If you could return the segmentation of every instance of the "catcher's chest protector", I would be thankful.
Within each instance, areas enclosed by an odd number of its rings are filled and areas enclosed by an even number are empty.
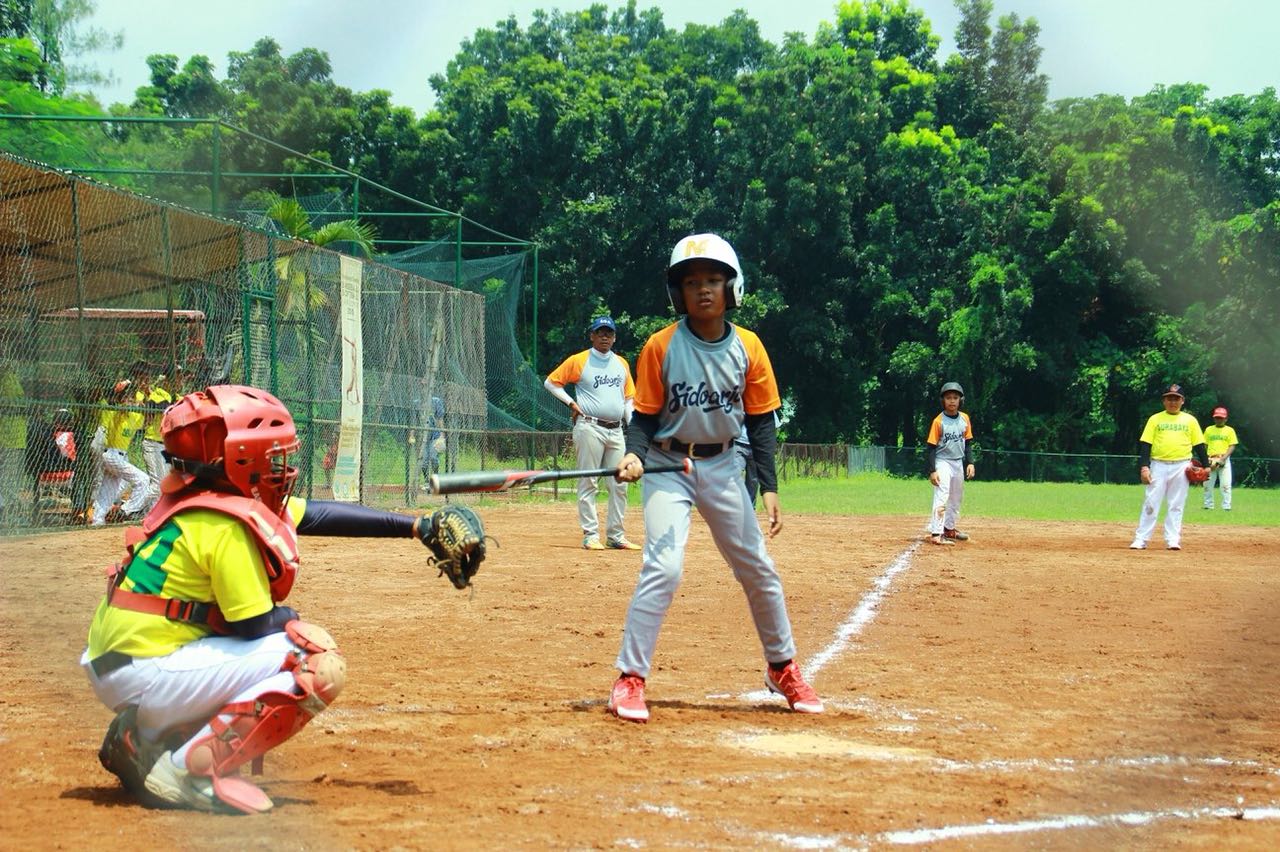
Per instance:
[[[269,580],[272,599],[277,603],[285,600],[295,580],[300,561],[296,529],[287,511],[284,517],[271,513],[260,501],[243,496],[211,491],[185,491],[164,495],[144,520],[142,526],[143,541],[149,538],[175,514],[190,509],[203,508],[222,513],[242,522],[252,534],[262,556]]]

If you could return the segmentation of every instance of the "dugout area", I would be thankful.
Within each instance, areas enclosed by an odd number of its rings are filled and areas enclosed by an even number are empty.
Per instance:
[[[486,529],[501,542],[477,577],[474,596],[457,592],[426,567],[423,550],[410,541],[303,540],[304,568],[289,603],[336,636],[351,663],[348,687],[333,707],[268,758],[262,784],[278,805],[270,816],[241,818],[146,810],[132,803],[97,763],[96,750],[109,719],[76,665],[106,564],[119,550],[119,529],[0,540],[0,639],[7,680],[0,702],[0,821],[10,848],[109,847],[376,849],[398,848],[884,848],[914,844],[942,848],[1273,848],[1280,843],[1280,624],[1274,616],[1280,591],[1269,530],[1198,526],[1188,532],[1181,552],[1127,550],[1129,525],[974,520],[971,543],[946,549],[920,544],[918,519],[785,515],[785,530],[769,547],[782,571],[802,660],[829,709],[821,718],[796,715],[762,692],[760,653],[742,595],[700,521],[694,523],[684,580],[662,635],[649,688],[652,722],[638,726],[607,717],[604,705],[640,554],[576,548],[568,505],[484,506]],[[638,535],[643,522],[634,507],[627,527]]]

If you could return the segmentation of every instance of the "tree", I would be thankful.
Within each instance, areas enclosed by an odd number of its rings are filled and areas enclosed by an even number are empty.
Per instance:
[[[106,84],[111,78],[91,66],[74,64],[73,58],[96,51],[119,49],[123,43],[123,32],[111,33],[101,28],[85,26],[84,22],[94,14],[96,7],[94,0],[31,0],[15,4],[13,15],[19,26],[26,26],[25,35],[31,38],[39,50],[42,66],[37,76],[37,86],[43,93],[62,95],[69,87]]]

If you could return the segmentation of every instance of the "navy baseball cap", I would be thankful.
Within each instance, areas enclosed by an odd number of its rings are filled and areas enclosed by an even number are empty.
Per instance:
[[[600,316],[593,319],[590,325],[589,332],[593,333],[603,328],[608,328],[616,332],[616,325],[610,316]]]
[[[1176,396],[1181,398],[1185,398],[1182,386],[1176,383],[1173,383],[1164,388],[1162,392],[1162,397],[1172,396]]]

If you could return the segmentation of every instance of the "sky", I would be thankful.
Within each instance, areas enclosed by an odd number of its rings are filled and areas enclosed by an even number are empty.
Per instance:
[[[357,91],[388,89],[393,101],[423,115],[434,104],[428,78],[443,71],[463,40],[513,14],[526,27],[534,9],[584,9],[590,1],[488,0],[368,0],[363,4],[334,0],[96,0],[97,10],[89,24],[125,34],[122,50],[81,58],[118,78],[116,85],[95,89],[103,104],[132,101],[134,89],[149,82],[145,58],[152,53],[174,53],[182,64],[195,53],[209,56],[219,77],[225,76],[228,51],[246,51],[262,36],[273,36],[287,55],[309,46],[329,53],[335,82]],[[1210,97],[1258,93],[1267,86],[1280,87],[1280,1],[1264,0],[995,0],[995,16],[1013,13],[1040,23],[1041,70],[1050,77],[1049,99],[1107,94],[1141,95],[1157,84],[1192,82],[1208,85]],[[787,31],[812,36],[822,20],[832,21],[838,0],[639,0],[639,8],[661,8],[667,25],[679,29],[686,23],[715,24],[740,7],[758,22],[764,38],[779,44]],[[954,52],[953,32],[959,17],[951,0],[914,0],[941,37],[940,59]]]

